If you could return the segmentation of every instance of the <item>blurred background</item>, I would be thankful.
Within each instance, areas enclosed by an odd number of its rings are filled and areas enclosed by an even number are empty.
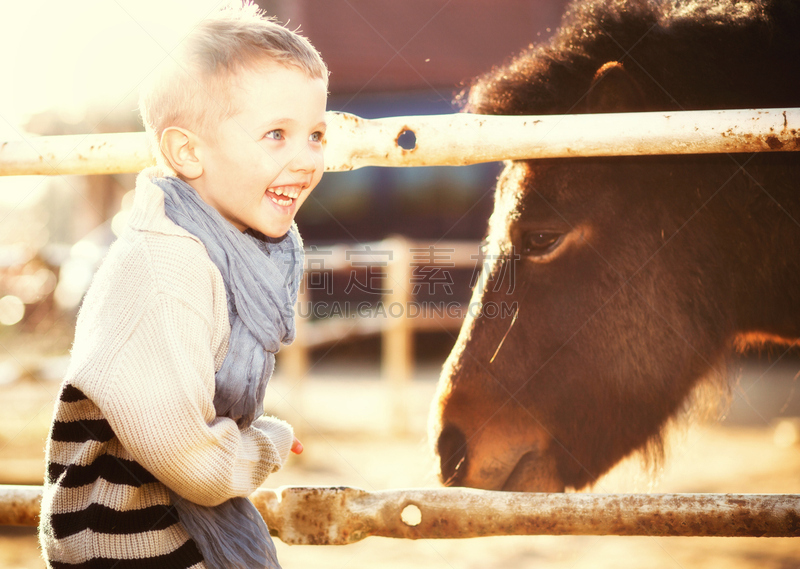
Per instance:
[[[77,310],[94,272],[123,225],[136,174],[0,178],[0,484],[42,484],[44,444],[59,383],[66,368]],[[457,335],[459,319],[440,318],[407,329],[400,345],[409,353],[392,371],[383,327],[366,322],[345,326],[319,315],[307,319],[309,341],[280,355],[265,405],[269,412],[293,421],[307,449],[266,485],[349,485],[372,489],[438,485],[425,435],[427,415],[439,370]],[[553,33],[566,4],[561,0],[260,0],[259,5],[293,29],[299,28],[321,52],[331,71],[329,108],[369,118],[458,112],[454,99],[475,77]],[[0,9],[0,141],[16,140],[31,136],[142,131],[136,108],[139,84],[196,21],[220,5],[218,0],[7,0]],[[800,404],[794,395],[799,353],[769,350],[745,356],[732,367],[738,378],[729,407],[675,429],[675,443],[661,468],[647,469],[632,459],[601,480],[593,491],[734,492],[800,492],[798,437]],[[307,247],[356,251],[387,246],[386,238],[400,236],[402,248],[478,251],[492,206],[497,163],[457,168],[366,168],[348,173],[328,173],[297,216]],[[800,567],[797,540],[535,537],[413,542],[374,538],[346,547],[277,547],[285,567],[519,567]],[[310,274],[320,285],[306,292],[307,303],[351,299],[377,305],[386,264]],[[0,528],[0,567],[41,567],[34,534],[29,528]],[[428,300],[467,303],[480,262],[447,265],[445,286],[418,292]]]

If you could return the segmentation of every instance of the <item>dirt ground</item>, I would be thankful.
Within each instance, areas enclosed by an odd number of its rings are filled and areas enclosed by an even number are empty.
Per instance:
[[[424,435],[428,408],[435,386],[436,366],[422,368],[411,386],[400,398],[406,400],[405,433],[394,432],[404,424],[392,411],[399,394],[390,395],[378,379],[374,365],[316,368],[302,385],[278,375],[271,383],[266,403],[269,412],[293,421],[307,450],[269,480],[265,486],[298,485],[349,485],[371,490],[410,487],[438,486]],[[534,536],[414,541],[373,538],[348,546],[288,546],[276,540],[279,557],[284,568],[436,568],[501,569],[535,567],[558,569],[611,568],[674,568],[779,569],[800,568],[800,543],[799,539]],[[792,417],[791,396],[798,365],[769,370],[774,377],[762,377],[764,365],[746,369],[726,422],[696,423],[676,430],[664,466],[653,476],[635,460],[625,462],[601,480],[592,492],[679,492],[800,493],[800,448],[797,419]],[[43,467],[43,447],[58,383],[29,379],[0,387],[0,483],[40,484]],[[33,529],[28,528],[0,528],[0,568],[42,568]]]

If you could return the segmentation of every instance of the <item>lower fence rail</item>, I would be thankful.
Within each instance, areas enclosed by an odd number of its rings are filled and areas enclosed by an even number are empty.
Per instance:
[[[370,536],[418,539],[461,538],[506,535],[578,535],[752,537],[800,537],[800,494],[585,494],[513,493],[456,488],[388,490],[372,492],[346,487],[282,487],[257,491],[250,497],[274,534],[287,544],[324,545],[350,544]],[[33,526],[37,524],[42,493],[40,486],[0,486],[0,525]]]

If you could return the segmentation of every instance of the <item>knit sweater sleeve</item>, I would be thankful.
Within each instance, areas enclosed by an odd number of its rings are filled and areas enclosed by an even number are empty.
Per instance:
[[[210,348],[212,331],[206,319],[179,296],[159,292],[126,341],[103,391],[103,400],[98,403],[119,440],[134,458],[177,494],[201,505],[217,505],[234,496],[247,496],[262,484],[268,475],[281,467],[288,455],[293,436],[292,429],[288,424],[273,418],[261,418],[248,428],[240,430],[232,419],[216,416],[213,404],[215,363]]]

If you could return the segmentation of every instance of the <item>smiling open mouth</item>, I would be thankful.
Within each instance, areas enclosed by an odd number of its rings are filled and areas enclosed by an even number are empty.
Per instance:
[[[301,193],[301,189],[297,187],[283,186],[282,187],[268,188],[266,194],[269,198],[272,201],[278,205],[286,207],[292,205],[293,203]]]

